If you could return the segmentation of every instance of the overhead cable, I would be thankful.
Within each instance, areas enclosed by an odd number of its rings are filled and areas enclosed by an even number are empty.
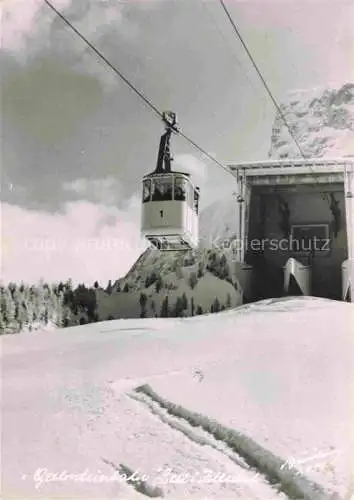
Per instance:
[[[224,11],[234,31],[241,43],[252,63],[266,90],[274,105],[280,117],[284,123],[296,145],[299,151],[302,158],[306,158],[299,143],[294,135],[292,130],[287,121],[281,109],[274,96],[261,72],[258,67],[254,59],[241,35],[228,10],[223,0],[219,0]]]
[[[124,76],[117,66],[112,64],[103,54],[99,49],[98,49],[69,21],[66,16],[53,6],[49,0],[43,0],[67,26],[102,60],[106,63],[106,64],[146,105],[156,115],[161,119],[163,118],[163,113],[138,89],[134,85],[128,78]],[[233,175],[229,168],[207,152],[188,136],[179,129],[175,131],[175,132],[186,140],[191,145],[207,158],[225,170],[229,174]]]

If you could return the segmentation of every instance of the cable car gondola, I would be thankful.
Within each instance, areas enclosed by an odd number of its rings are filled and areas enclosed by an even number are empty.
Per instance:
[[[162,251],[190,250],[198,247],[199,237],[198,213],[199,199],[199,188],[193,185],[189,173],[171,171],[170,139],[172,132],[178,132],[175,113],[169,112],[163,112],[163,119],[166,130],[161,137],[156,168],[154,172],[144,176],[142,183],[142,210],[141,233],[146,238],[157,248]]]

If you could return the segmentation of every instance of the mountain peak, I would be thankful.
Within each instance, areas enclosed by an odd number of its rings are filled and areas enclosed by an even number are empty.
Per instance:
[[[318,88],[306,90],[292,91],[280,108],[283,115],[291,129],[304,154],[309,157],[329,157],[354,156],[354,83],[347,82],[338,89],[332,88]],[[300,153],[281,116],[277,113],[273,126],[269,155],[271,159],[294,158],[299,157]]]

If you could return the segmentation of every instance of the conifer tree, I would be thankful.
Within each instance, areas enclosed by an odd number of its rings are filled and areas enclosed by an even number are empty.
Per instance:
[[[174,312],[175,317],[181,317],[184,309],[183,305],[184,306],[182,297],[178,296],[176,302]]]
[[[163,283],[161,277],[159,276],[156,281],[155,284],[155,289],[157,293],[159,293],[162,287]]]
[[[142,318],[146,317],[146,311],[147,297],[145,293],[141,293],[140,295],[139,302],[141,307],[141,311],[140,316]]]
[[[4,317],[4,314],[2,310],[0,310],[0,335],[4,334],[6,330],[6,325]]]
[[[194,316],[195,312],[194,298],[192,296],[191,298],[191,316]]]
[[[154,300],[152,298],[150,306],[153,314],[156,318],[157,315],[156,314],[156,305]]]
[[[139,302],[142,309],[146,309],[145,308],[147,301],[147,297],[145,293],[141,293],[140,295]]]
[[[184,292],[181,299],[182,305],[181,303],[183,310],[184,310],[188,308],[188,302],[187,297],[185,293]]]
[[[203,314],[203,310],[201,306],[199,305],[198,305],[196,310],[196,314],[198,315],[202,315]]]
[[[189,277],[189,285],[192,290],[194,289],[197,284],[198,280],[197,275],[195,272],[192,272]]]
[[[216,313],[220,311],[220,303],[217,297],[216,297],[213,304],[213,310],[212,312]]]
[[[8,287],[4,290],[3,299],[3,313],[4,319],[6,326],[11,328],[11,326],[13,326],[15,322],[15,315],[16,311],[15,308],[15,304],[11,291],[10,287]]]
[[[200,278],[204,276],[204,264],[201,262],[199,262],[198,267],[197,277]]]
[[[168,296],[165,296],[164,300],[163,300],[161,308],[161,312],[160,316],[163,317],[168,317],[169,313],[169,307]]]
[[[110,280],[109,279],[108,284],[106,290],[106,291],[110,296],[112,293],[112,289],[113,289],[112,285],[112,281]]]

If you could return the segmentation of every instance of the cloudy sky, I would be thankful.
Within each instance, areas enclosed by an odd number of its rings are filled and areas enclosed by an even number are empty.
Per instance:
[[[4,280],[37,281],[41,276],[49,280],[71,278],[91,284],[96,278],[103,284],[124,274],[146,246],[139,236],[139,184],[142,176],[155,167],[161,123],[108,67],[40,0],[1,0],[1,135],[3,266]],[[235,37],[218,0],[52,0],[53,5],[67,16],[77,28],[159,108],[176,110],[182,130],[222,162],[265,158],[268,153],[274,110],[241,46]],[[280,101],[290,90],[342,84],[354,80],[354,5],[352,0],[272,0],[226,0],[226,5],[271,88]],[[180,138],[174,138],[173,147],[176,163],[193,172],[202,189],[202,206],[221,196],[229,196],[233,186],[225,172],[202,157]]]

